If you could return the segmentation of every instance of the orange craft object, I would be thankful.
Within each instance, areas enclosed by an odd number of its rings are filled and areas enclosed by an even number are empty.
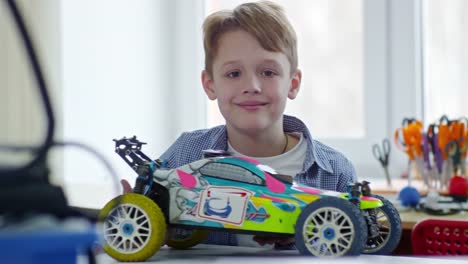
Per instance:
[[[457,141],[459,142],[459,147],[461,151],[461,155],[462,159],[466,159],[468,146],[468,119],[464,118],[462,118],[456,122],[456,125],[453,130],[453,134],[457,135],[458,137]]]
[[[446,147],[450,140],[449,126],[446,124],[440,124],[438,129],[439,129],[438,145],[441,150],[443,160],[447,160],[448,156],[448,151],[447,153]]]
[[[422,141],[423,125],[421,121],[416,120],[416,121],[409,123],[405,126],[395,130],[394,137],[395,142],[398,148],[403,151],[408,155],[410,160],[414,160],[417,157],[422,157]],[[402,141],[401,137],[402,135]]]

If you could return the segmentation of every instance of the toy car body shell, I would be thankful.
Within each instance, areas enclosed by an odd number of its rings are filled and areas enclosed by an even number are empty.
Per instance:
[[[295,234],[294,226],[301,212],[307,205],[324,196],[332,196],[347,199],[347,193],[323,190],[285,181],[275,176],[274,170],[253,160],[239,157],[212,157],[193,162],[175,169],[158,169],[153,174],[153,180],[169,190],[169,224],[200,226],[216,228],[289,234]],[[383,205],[378,198],[362,196],[360,204],[361,209],[377,208]]]

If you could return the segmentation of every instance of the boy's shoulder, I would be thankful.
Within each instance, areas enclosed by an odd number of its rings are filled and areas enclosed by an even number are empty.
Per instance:
[[[314,139],[313,142],[314,147],[314,151],[316,155],[316,158],[328,163],[331,165],[333,171],[336,172],[342,170],[347,170],[352,164],[350,160],[341,152],[319,141]]]
[[[204,145],[207,143],[212,143],[219,140],[219,139],[223,139],[227,140],[226,135],[226,130],[224,125],[220,125],[218,126],[206,129],[201,129],[185,132],[184,131],[180,137],[180,140],[187,142],[196,142],[205,143]]]
[[[341,152],[328,145],[325,144],[317,140],[313,139],[313,145],[317,152],[321,152],[322,154],[326,156],[335,157],[346,158],[346,156]]]
[[[227,134],[226,129],[224,125],[220,125],[212,128],[206,129],[201,129],[185,132],[181,134],[174,144],[177,148],[177,151],[187,152],[191,152],[197,154],[203,150],[210,149],[227,150]]]
[[[224,147],[227,143],[225,128],[223,125],[207,129],[201,129],[188,132],[183,132],[171,146],[161,155],[160,159],[167,160],[167,167],[174,168],[202,158],[202,151],[208,149],[226,149]]]

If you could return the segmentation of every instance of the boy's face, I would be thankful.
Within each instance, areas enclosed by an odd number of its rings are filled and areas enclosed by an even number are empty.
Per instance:
[[[227,125],[237,130],[255,134],[281,125],[282,117],[286,104],[287,98],[294,99],[298,92],[301,79],[301,71],[295,71],[292,76],[289,62],[285,54],[278,52],[271,52],[263,49],[255,38],[243,30],[237,30],[223,34],[218,41],[218,49],[213,64],[213,77],[204,71],[202,75],[202,82],[206,93],[211,100],[217,99],[220,110],[226,121]]]

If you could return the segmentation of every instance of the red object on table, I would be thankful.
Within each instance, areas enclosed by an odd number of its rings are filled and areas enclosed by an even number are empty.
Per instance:
[[[468,183],[467,179],[462,176],[456,175],[450,179],[448,188],[449,190],[449,195],[454,196],[468,196]]]
[[[427,219],[417,223],[412,230],[411,238],[414,255],[468,255],[468,221],[467,221],[432,219]]]

